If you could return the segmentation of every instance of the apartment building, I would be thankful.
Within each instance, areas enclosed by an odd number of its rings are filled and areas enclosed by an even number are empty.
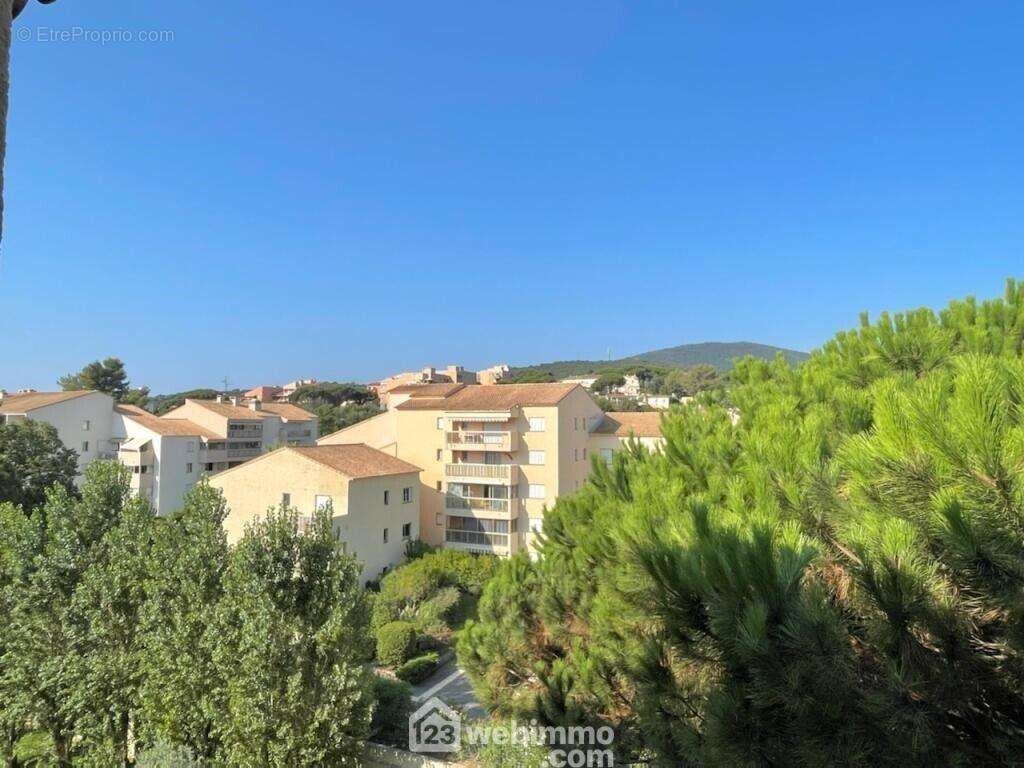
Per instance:
[[[301,522],[310,518],[314,511],[328,507],[332,509],[334,527],[343,548],[363,563],[363,581],[375,580],[404,560],[406,543],[420,537],[420,470],[416,466],[364,445],[340,445],[321,447],[285,447],[210,478],[210,485],[224,493],[229,512],[224,524],[229,542],[234,543],[243,536],[246,526],[272,508],[283,506],[299,511]]]
[[[318,445],[367,444],[422,468],[422,484],[420,528],[422,538],[430,544],[507,555],[530,547],[543,523],[543,513],[559,496],[577,490],[589,477],[593,450],[616,449],[640,424],[606,420],[623,415],[604,414],[587,391],[576,384],[555,384],[473,385],[444,389],[429,385],[407,392],[405,400],[383,414],[319,440]],[[649,425],[641,427],[646,436]]]
[[[17,423],[29,420],[47,423],[54,427],[62,443],[78,454],[79,481],[86,465],[99,458],[113,459],[116,454],[116,444],[112,443],[112,419],[113,400],[108,394],[92,391],[75,391],[71,392],[31,392],[16,394],[0,393],[0,423]]]
[[[458,365],[450,365],[440,371],[434,367],[427,367],[417,371],[399,373],[369,385],[381,399],[383,405],[387,406],[387,396],[397,388],[428,384],[478,384],[491,385],[499,383],[509,372],[509,366],[502,364],[475,372]]]

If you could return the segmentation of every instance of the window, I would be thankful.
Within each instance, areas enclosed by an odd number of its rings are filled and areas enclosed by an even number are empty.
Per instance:
[[[444,428],[444,418],[442,417],[438,417],[436,421],[437,429],[439,430],[443,430]]]
[[[574,452],[574,461],[579,461],[579,449],[575,447]]]
[[[440,462],[443,458],[443,449],[437,449],[436,452],[436,460]]]
[[[90,445],[88,441],[83,441],[81,445],[81,452],[84,453],[88,453],[89,451],[89,445]]]
[[[544,432],[546,428],[546,422],[544,417],[534,417],[529,419],[529,430],[533,432]]]
[[[291,498],[290,493],[282,493],[281,502],[281,506],[285,508],[291,508]]]
[[[194,453],[195,451],[195,445],[194,441],[189,441],[187,444],[187,452],[190,453]]]
[[[588,458],[588,449],[584,447],[583,452],[583,459],[585,462]]]
[[[214,464],[212,463],[206,463],[204,466],[204,470],[207,472],[212,472],[214,468]]]
[[[407,539],[411,538],[411,523],[405,523],[402,527],[402,534],[403,538]]]
[[[444,525],[444,515],[440,513],[437,513],[435,519],[435,524],[440,527]]]
[[[529,484],[529,499],[546,499],[546,487],[542,484]]]
[[[442,491],[442,481],[437,481],[436,484],[436,490],[438,491]]]
[[[601,455],[603,460],[610,464],[612,463],[614,450],[605,448],[601,450]]]
[[[389,542],[389,532],[388,528],[384,528],[383,531],[383,543],[386,544]]]
[[[543,518],[530,518],[529,521],[529,529],[531,533],[538,533],[542,532],[543,528]]]
[[[579,421],[578,417],[574,417],[574,430],[578,432],[579,426]]]
[[[545,465],[546,456],[545,451],[529,451],[528,463],[531,465]]]
[[[315,495],[315,508],[318,512],[329,508],[333,508],[333,501],[331,496],[323,495]]]
[[[384,496],[383,501],[384,505],[389,505],[390,501],[390,493],[389,489],[384,491]]]
[[[192,462],[186,464],[186,473],[188,474],[192,474],[193,472],[194,466]]]
[[[412,499],[412,487],[407,487],[402,489],[402,499],[403,503],[411,503]]]
[[[82,430],[85,431],[90,431],[91,427],[91,421],[85,419],[82,423]]]

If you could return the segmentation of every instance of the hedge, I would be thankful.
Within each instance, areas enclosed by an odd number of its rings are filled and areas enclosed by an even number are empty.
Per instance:
[[[396,667],[406,662],[416,650],[417,636],[416,628],[408,622],[396,621],[384,625],[377,631],[377,659],[383,665]]]
[[[414,684],[422,682],[428,678],[435,672],[439,665],[439,656],[436,652],[431,652],[412,659],[401,665],[396,671],[396,676],[401,680]]]

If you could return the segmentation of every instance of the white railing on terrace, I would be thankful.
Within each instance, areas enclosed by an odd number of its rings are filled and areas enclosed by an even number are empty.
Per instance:
[[[482,479],[511,480],[518,466],[509,464],[499,465],[468,463],[456,463],[446,464],[445,471],[447,477]]]
[[[493,499],[474,497],[464,497],[449,493],[446,497],[446,508],[450,510],[480,512],[493,512],[505,514],[509,514],[518,509],[517,505],[518,499]]]
[[[448,529],[446,532],[446,541],[451,543],[468,544],[472,545],[494,547],[509,547],[509,534],[501,534]]]
[[[478,431],[458,430],[447,432],[447,443],[451,446],[466,446],[483,450],[510,451],[512,444],[512,432]]]

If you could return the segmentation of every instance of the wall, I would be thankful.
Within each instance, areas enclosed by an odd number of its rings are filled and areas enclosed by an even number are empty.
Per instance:
[[[365,444],[372,448],[383,451],[392,455],[397,455],[395,445],[397,438],[397,413],[392,410],[381,414],[324,437],[317,440],[317,445],[340,445]]]
[[[77,482],[81,483],[81,474],[89,463],[105,454],[110,459],[116,452],[110,441],[112,425],[113,400],[110,396],[100,393],[92,393],[31,411],[28,415],[29,419],[50,424],[55,427],[63,444],[80,455],[78,465],[80,475]],[[84,421],[89,421],[89,430],[82,429]],[[88,451],[83,451],[83,441],[88,441]]]
[[[404,561],[407,540],[414,540],[419,538],[419,505],[420,493],[418,473],[404,474],[354,480],[350,482],[347,515],[335,517],[334,523],[342,541],[346,542],[348,552],[356,555],[364,566],[363,581],[379,579],[385,568],[390,570]],[[402,488],[412,488],[412,496],[409,504],[402,501]],[[408,539],[402,538],[402,525],[409,523],[412,530]],[[384,491],[389,491],[389,504],[384,504]],[[389,534],[387,543],[382,542],[385,527]]]
[[[445,532],[443,523],[445,479],[444,474],[444,464],[451,460],[451,452],[446,450],[445,429],[437,429],[437,419],[444,416],[444,412],[439,410],[398,411],[397,457],[423,469],[420,478],[420,535],[423,540],[433,545],[443,545]],[[437,525],[438,515],[441,515],[442,525]],[[437,450],[441,450],[441,460],[437,458]],[[440,481],[442,490],[436,490]]]

